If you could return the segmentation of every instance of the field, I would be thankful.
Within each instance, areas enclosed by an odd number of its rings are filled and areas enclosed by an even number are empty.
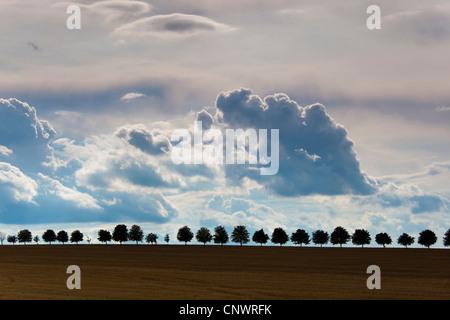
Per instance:
[[[249,299],[253,300],[280,299],[287,300],[310,299],[450,299],[450,250],[440,249],[369,248],[267,247],[248,246],[152,245],[6,245],[0,247],[0,299],[190,299]],[[367,275],[366,270],[369,265],[378,265],[381,270],[381,290],[369,290],[366,286]],[[78,265],[81,270],[81,290],[69,290],[65,283],[69,276],[66,272],[68,265]]]

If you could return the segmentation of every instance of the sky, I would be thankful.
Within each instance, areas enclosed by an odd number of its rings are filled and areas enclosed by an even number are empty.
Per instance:
[[[139,224],[145,233],[170,234],[174,243],[178,228],[187,225],[194,231],[203,226],[211,229],[222,224],[230,233],[235,225],[246,225],[251,233],[262,228],[270,234],[275,227],[283,227],[289,234],[300,228],[310,232],[319,229],[330,231],[341,225],[351,232],[362,227],[371,233],[373,246],[376,232],[388,232],[394,241],[404,232],[417,238],[421,230],[432,229],[438,236],[437,246],[442,246],[442,236],[450,227],[450,93],[448,85],[450,41],[450,5],[445,1],[375,1],[381,10],[381,29],[368,30],[366,22],[370,15],[366,11],[371,1],[308,1],[304,0],[152,1],[103,0],[70,2],[48,0],[34,1],[0,1],[0,222],[0,231],[12,235],[25,228],[40,236],[45,229],[72,231],[78,229],[95,240],[99,229],[113,229],[117,223]],[[251,165],[223,164],[173,164],[171,154],[177,142],[170,137],[177,128],[193,131],[195,120],[201,120],[205,129],[279,129],[279,169],[276,175],[263,176]],[[66,22],[72,15],[66,11],[71,4],[80,7],[80,29],[69,30]]]

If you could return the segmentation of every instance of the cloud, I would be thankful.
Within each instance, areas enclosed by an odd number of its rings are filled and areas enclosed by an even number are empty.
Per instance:
[[[51,6],[62,7],[66,8],[69,4],[74,4],[78,6],[85,12],[101,16],[106,23],[115,22],[127,21],[135,18],[147,13],[151,11],[152,7],[153,6],[143,1],[134,1],[112,0],[106,0],[104,1],[98,1],[91,4],[84,4],[73,2],[65,2],[55,3]]]
[[[1,146],[0,144],[0,155],[2,155],[6,157],[12,154],[13,152],[12,150],[4,146]]]
[[[450,107],[444,106],[438,106],[440,107],[436,107],[435,110],[437,112],[446,112],[450,111]]]
[[[64,200],[72,203],[76,207],[82,209],[102,209],[98,204],[96,200],[90,195],[86,193],[80,192],[74,188],[70,188],[63,185],[62,183],[43,174],[39,173],[38,175],[39,179],[39,184],[50,196],[54,195]]]
[[[115,35],[130,37],[137,37],[156,36],[165,38],[168,37],[182,37],[195,35],[203,33],[218,32],[224,32],[233,29],[227,25],[219,23],[211,19],[202,16],[177,13],[165,15],[157,15],[143,18],[121,26],[112,33]]]
[[[261,176],[253,170],[248,170],[241,166],[227,166],[227,177],[231,183],[238,183],[245,177],[255,180],[265,186],[266,190],[272,193],[284,196],[297,196],[315,194],[333,195],[346,194],[360,194],[364,195],[373,194],[376,190],[376,182],[360,169],[353,143],[348,137],[346,129],[334,121],[326,111],[324,105],[318,104],[302,107],[286,95],[281,93],[268,96],[263,99],[253,94],[251,90],[242,88],[237,90],[220,93],[215,101],[218,112],[216,116],[217,122],[230,128],[255,129],[279,129],[279,172],[273,176]]]
[[[48,121],[38,118],[36,109],[28,104],[15,98],[5,99],[0,98],[0,145],[12,151],[14,156],[11,160],[21,168],[24,166],[24,169],[41,167],[43,163],[48,163],[52,158],[52,150],[48,143],[55,137],[56,132]]]
[[[26,175],[18,168],[8,163],[0,162],[0,193],[1,205],[3,206],[7,203],[24,202],[35,203],[33,199],[38,193],[38,185],[36,181]]]
[[[131,92],[124,95],[120,98],[120,100],[128,102],[128,101],[139,98],[147,96],[144,94],[139,93]]]
[[[125,140],[131,145],[135,147],[148,154],[154,155],[163,154],[168,154],[171,149],[171,145],[170,141],[166,136],[162,134],[157,131],[153,131],[149,130],[144,126],[140,125],[135,125],[131,126],[125,126],[118,129],[115,134],[116,136]]]
[[[419,8],[412,10],[407,10],[385,16],[386,27],[390,28],[393,34],[401,35],[404,40],[412,39],[413,40],[422,43],[438,43],[450,39],[450,31],[449,33],[450,24],[449,20],[450,14],[450,6],[446,5],[433,5],[426,8]]]

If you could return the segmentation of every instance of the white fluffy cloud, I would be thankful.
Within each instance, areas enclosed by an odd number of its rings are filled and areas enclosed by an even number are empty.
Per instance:
[[[36,181],[26,175],[18,168],[8,163],[0,162],[0,192],[3,206],[5,203],[24,202],[34,203],[33,199],[38,193],[38,185]]]
[[[139,98],[144,97],[145,97],[145,95],[141,93],[134,92],[130,92],[122,96],[120,100],[128,102],[128,101]]]
[[[82,209],[102,209],[94,198],[90,195],[79,191],[74,188],[70,188],[64,185],[59,181],[39,173],[38,175],[39,179],[40,186],[44,189],[43,192],[47,192],[50,196],[54,195],[66,201],[70,202],[76,207]]]

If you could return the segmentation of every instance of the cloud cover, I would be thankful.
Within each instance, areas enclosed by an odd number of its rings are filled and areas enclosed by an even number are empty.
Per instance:
[[[294,196],[316,194],[334,195],[343,194],[373,194],[376,190],[376,182],[360,169],[353,143],[347,136],[347,132],[343,126],[336,124],[326,111],[324,105],[318,104],[302,107],[292,100],[285,94],[275,94],[262,98],[254,94],[248,89],[242,88],[237,90],[220,93],[216,101],[217,112],[216,120],[230,128],[279,129],[280,139],[280,154],[279,158],[280,166],[278,174],[272,177],[266,177],[255,175],[253,171],[240,168],[230,168],[227,172],[227,177],[237,180],[247,177],[254,179],[263,184],[268,191],[283,196]]]

